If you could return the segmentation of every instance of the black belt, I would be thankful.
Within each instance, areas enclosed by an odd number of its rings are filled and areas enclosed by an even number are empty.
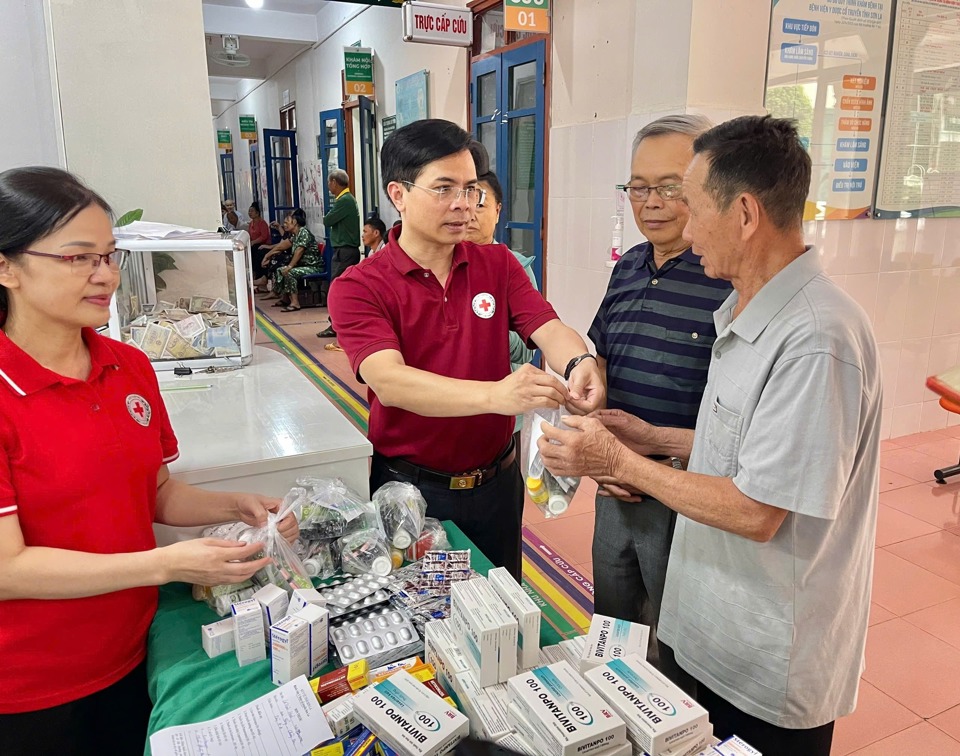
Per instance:
[[[501,472],[512,466],[516,458],[516,445],[512,439],[503,453],[488,467],[459,475],[452,475],[420,466],[399,458],[388,458],[376,452],[373,456],[375,461],[379,461],[394,472],[413,478],[414,484],[424,481],[439,483],[447,487],[451,490],[467,490],[483,486],[493,480]]]

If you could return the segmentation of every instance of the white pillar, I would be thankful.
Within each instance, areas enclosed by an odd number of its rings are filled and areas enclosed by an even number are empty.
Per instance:
[[[160,2],[132,2],[128,0],[100,0],[80,3],[73,0],[51,0],[49,17],[61,114],[66,167],[81,176],[110,203],[118,214],[140,206],[146,219],[210,229],[220,225],[219,194],[206,65],[201,5],[197,0],[164,0]]]

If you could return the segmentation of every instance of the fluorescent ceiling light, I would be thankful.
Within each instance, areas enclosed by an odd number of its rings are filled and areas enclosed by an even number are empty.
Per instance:
[[[253,9],[261,9],[263,6],[263,0],[245,0],[248,6]]]

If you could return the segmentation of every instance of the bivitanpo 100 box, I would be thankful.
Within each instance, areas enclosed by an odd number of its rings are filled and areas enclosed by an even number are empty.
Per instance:
[[[546,667],[540,667],[510,679],[507,686],[514,697],[513,703],[543,740],[544,752],[553,756],[583,756],[627,743],[625,722],[583,680],[568,662],[560,662]]]
[[[466,656],[457,644],[451,619],[430,621],[424,626],[425,646],[424,657],[426,662],[432,664],[437,672],[438,680],[442,686],[459,697],[460,693],[457,684],[457,675],[470,670]]]
[[[469,722],[466,716],[449,705],[406,672],[399,671],[386,680],[369,687],[354,697],[354,710],[358,721],[373,732],[390,747],[403,756],[438,756],[450,752],[469,733]]]
[[[474,581],[462,581],[451,584],[451,617],[456,638],[464,647],[468,661],[482,687],[499,683],[499,655],[500,623],[495,619],[471,584]]]
[[[661,752],[699,734],[708,727],[708,714],[702,707],[638,655],[631,655],[624,659],[616,659],[587,672],[584,677],[596,690],[626,721],[634,744],[653,756],[659,756]]]
[[[499,596],[518,624],[518,669],[523,670],[539,666],[539,651],[541,611],[525,592],[521,586],[506,569],[501,567],[488,571],[488,584]]]
[[[604,664],[612,659],[623,658],[636,653],[645,659],[647,650],[650,628],[644,625],[595,614],[592,619],[589,633],[586,638],[586,645],[580,661],[580,670],[583,674],[589,669]]]

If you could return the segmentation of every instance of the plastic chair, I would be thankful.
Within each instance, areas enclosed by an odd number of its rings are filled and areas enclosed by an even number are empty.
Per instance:
[[[960,459],[958,463],[944,468],[935,470],[934,475],[938,484],[946,484],[946,478],[955,475],[960,474]],[[955,403],[945,398],[938,400],[941,407],[950,412],[960,415],[960,404]]]

